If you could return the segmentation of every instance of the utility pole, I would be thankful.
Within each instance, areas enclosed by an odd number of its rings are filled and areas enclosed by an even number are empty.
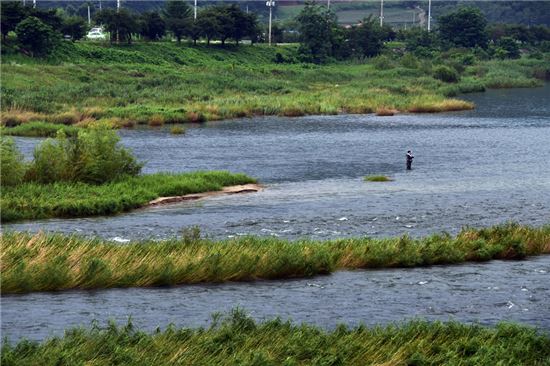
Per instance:
[[[102,4],[101,0],[99,0],[99,9],[101,12],[102,8]]]
[[[194,20],[198,19],[197,18],[197,0],[194,0]]]
[[[380,25],[382,28],[383,24],[383,21],[384,17],[383,8],[384,0],[381,0],[380,15]]]
[[[431,0],[429,0],[428,9],[428,24],[427,29],[429,33],[431,30]]]
[[[275,5],[275,1],[271,0],[268,0],[265,5],[269,7],[269,17],[268,36],[268,40],[270,47],[272,43],[272,10]]]
[[[327,0],[327,9],[330,10],[330,0]]]
[[[119,31],[117,26],[116,39],[117,44],[121,43],[120,42],[119,35]],[[120,9],[120,4],[121,6],[120,1],[122,0],[117,0],[117,14],[119,13]]]
[[[33,0],[33,8],[36,8],[36,0]]]
[[[412,18],[412,25],[414,28],[415,20],[415,16],[416,14],[414,10],[413,9]]]
[[[90,4],[88,3],[87,7],[88,21],[88,25],[92,24],[91,23],[91,17],[90,8]]]

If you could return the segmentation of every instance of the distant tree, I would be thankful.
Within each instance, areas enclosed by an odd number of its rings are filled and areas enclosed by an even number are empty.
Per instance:
[[[55,31],[61,32],[63,25],[63,20],[59,13],[58,13],[56,9],[29,8],[29,15],[35,17],[39,19],[44,23],[48,25]]]
[[[428,31],[420,27],[416,27],[408,30],[401,30],[398,35],[399,39],[405,41],[405,46],[407,51],[409,51],[426,56],[426,54],[438,48],[439,44],[438,39],[436,33]]]
[[[325,62],[331,55],[332,45],[331,43],[332,31],[336,23],[336,18],[334,14],[327,10],[325,6],[321,6],[311,2],[307,2],[302,10],[296,18],[299,27],[300,37],[300,45],[299,52],[303,60],[319,63]]]
[[[186,28],[189,24],[189,20],[191,17],[191,8],[185,1],[181,0],[167,0],[163,12],[163,14],[167,28],[171,31],[179,43],[182,37],[186,34]]]
[[[166,25],[164,20],[158,12],[144,12],[141,17],[142,21],[141,34],[150,40],[156,40],[161,39],[165,35],[166,31]]]
[[[350,43],[355,55],[365,57],[372,57],[379,54],[383,46],[383,38],[384,36],[382,28],[370,17],[363,20],[358,26],[353,27],[350,36]]]
[[[199,22],[194,19],[190,18],[187,20],[186,31],[186,36],[190,38],[193,42],[194,45],[196,45],[202,34],[202,31]]]
[[[210,44],[211,40],[217,38],[220,34],[220,27],[219,18],[216,13],[216,9],[212,7],[208,7],[200,12],[197,19],[197,24],[200,30],[200,34],[207,39],[207,44]]]
[[[505,52],[499,51],[495,52],[497,53],[497,57],[502,58],[510,58],[515,59],[520,58],[520,50],[516,40],[511,37],[503,37],[497,41],[497,50],[500,49]]]
[[[245,37],[256,38],[258,29],[257,17],[253,14],[247,14],[237,5],[234,4],[229,6],[225,9],[219,11],[225,11],[231,20],[230,24],[232,29],[229,29],[230,37],[234,39],[237,44]]]
[[[82,18],[77,16],[72,17],[64,18],[63,22],[62,31],[63,35],[70,35],[72,40],[74,41],[82,39],[85,36],[88,29],[87,23]]]
[[[105,9],[97,13],[96,18],[97,22],[105,25],[106,29],[110,34],[111,44],[118,39],[118,41],[125,41],[131,44],[132,38],[132,34],[139,33],[141,29],[140,24],[137,20],[137,16],[126,9],[123,8],[118,11],[113,9]]]
[[[485,16],[481,13],[479,9],[471,7],[462,7],[454,12],[440,17],[438,21],[439,27],[439,33],[442,40],[450,44],[451,46],[472,48],[478,46],[483,48],[487,48],[488,39],[488,35],[486,31],[487,22]]]
[[[238,31],[237,30],[235,14],[232,12],[231,8],[236,5],[229,6],[221,4],[211,7],[217,20],[219,33],[218,36],[221,42],[222,46],[224,46],[227,39],[235,37]]]
[[[272,26],[272,38],[273,42],[278,43],[283,43],[284,41],[284,31],[281,25],[277,23],[274,23]]]
[[[6,38],[8,33],[15,30],[17,24],[21,22],[27,15],[27,11],[28,9],[23,6],[20,1],[10,1],[6,2],[2,2],[0,10],[1,12],[1,31],[4,41]]]
[[[17,39],[20,46],[32,56],[44,56],[52,52],[56,45],[59,39],[59,33],[53,30],[52,27],[46,24],[39,19],[31,16],[26,18],[17,25],[14,32],[17,34]]]

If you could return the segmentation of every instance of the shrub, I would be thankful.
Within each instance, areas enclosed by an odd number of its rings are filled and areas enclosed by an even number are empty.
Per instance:
[[[394,180],[389,177],[381,175],[373,175],[371,176],[367,176],[363,179],[367,182],[385,182],[392,181]]]
[[[409,53],[406,53],[401,59],[401,65],[406,68],[413,69],[414,69],[418,68],[419,64],[418,59],[413,55]]]
[[[150,117],[148,122],[149,126],[154,127],[162,126],[164,123],[164,117],[161,115],[154,115]]]
[[[435,78],[442,81],[450,83],[451,82],[456,82],[460,79],[459,78],[457,71],[447,66],[442,65],[437,67],[434,70],[434,78]]]
[[[33,56],[43,56],[53,51],[60,35],[49,26],[39,19],[31,16],[26,18],[17,25],[15,32],[17,35],[17,39],[21,46]]]
[[[383,55],[373,58],[372,64],[373,63],[375,69],[380,70],[385,70],[392,69],[394,66],[392,60],[388,57],[384,55]]]
[[[120,139],[115,132],[104,127],[96,127],[85,130],[81,130],[76,137],[67,137],[61,130],[56,139],[48,139],[36,148],[34,154],[34,160],[29,169],[27,179],[43,183],[51,183],[61,181],[81,182],[99,184],[114,180],[125,175],[135,176],[141,171],[141,165],[135,159],[130,152],[118,144]]]
[[[10,138],[0,137],[0,181],[2,186],[13,186],[21,183],[25,173],[26,168],[22,156],[15,145],[14,141]]]
[[[186,132],[184,127],[179,126],[173,126],[170,131],[171,134],[176,135],[184,134]]]

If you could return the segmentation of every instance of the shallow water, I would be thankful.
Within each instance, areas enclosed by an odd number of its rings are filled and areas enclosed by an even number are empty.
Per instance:
[[[477,104],[475,111],[428,115],[402,115],[391,117],[367,115],[315,116],[299,118],[269,117],[210,123],[190,127],[186,136],[172,136],[166,129],[121,131],[123,143],[132,149],[139,158],[146,161],[144,172],[223,169],[250,174],[266,185],[265,191],[254,194],[220,197],[140,210],[118,216],[64,220],[47,220],[4,225],[8,229],[36,231],[40,229],[124,238],[163,237],[176,235],[185,227],[198,224],[210,237],[221,238],[247,234],[321,238],[364,235],[377,236],[408,234],[417,236],[443,230],[455,232],[465,225],[486,226],[511,220],[534,225],[547,224],[550,213],[550,85],[542,88],[492,91],[465,96]],[[390,175],[396,181],[387,183],[366,183],[361,179],[368,174]],[[18,144],[29,157],[36,140],[28,138],[17,138]],[[412,172],[405,172],[405,152],[412,148],[415,158]]]
[[[330,329],[339,323],[354,325],[362,323],[369,325],[384,324],[418,318],[433,320],[455,320],[493,325],[500,321],[514,321],[533,325],[550,333],[550,255],[523,261],[495,261],[484,263],[424,268],[342,272],[310,279],[210,285],[199,285],[164,288],[115,289],[98,291],[74,291],[59,293],[39,293],[2,296],[2,335],[13,341],[22,337],[40,340],[52,335],[62,335],[65,328],[76,326],[88,326],[96,318],[102,326],[108,318],[123,324],[131,316],[133,323],[141,329],[151,331],[158,327],[164,328],[169,324],[191,327],[208,326],[211,313],[229,310],[238,306],[247,310],[256,319],[263,320],[277,317],[317,325]]]

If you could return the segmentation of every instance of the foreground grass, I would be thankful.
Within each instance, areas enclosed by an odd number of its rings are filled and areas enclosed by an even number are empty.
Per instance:
[[[334,330],[328,331],[304,324],[298,325],[278,319],[258,323],[238,310],[234,310],[231,314],[215,321],[209,329],[194,329],[169,327],[165,330],[149,334],[135,329],[130,321],[125,327],[112,323],[104,329],[96,327],[90,329],[78,328],[68,330],[62,338],[52,338],[40,344],[23,340],[14,346],[4,342],[1,359],[3,365],[118,365],[268,365],[499,365],[547,365],[550,358],[550,336],[539,333],[533,328],[513,324],[501,323],[494,328],[456,323],[414,321],[403,324],[369,328],[362,326],[351,328],[341,325]]]
[[[550,253],[550,226],[536,228],[510,224],[484,229],[464,229],[455,237],[445,234],[434,235],[419,239],[406,237],[382,239],[354,238],[325,241],[301,240],[293,242],[269,237],[245,237],[221,241],[213,241],[187,234],[181,239],[161,241],[147,241],[121,245],[101,240],[54,234],[3,233],[1,237],[2,245],[1,261],[2,293],[119,287],[168,285],[231,281],[250,281],[258,279],[278,279],[306,277],[346,269],[425,266],[497,259],[519,259],[529,256]]]
[[[482,91],[489,87],[535,86],[542,82],[533,77],[534,70],[547,68],[547,61],[541,60],[479,61],[476,65],[467,66],[459,83],[447,84],[432,77],[432,64],[428,60],[406,68],[398,60],[384,61],[384,70],[377,69],[376,60],[365,64],[341,63],[322,66],[296,63],[274,64],[275,53],[281,53],[284,59],[295,59],[295,47],[279,47],[247,46],[222,48],[201,46],[194,47],[161,42],[112,47],[100,44],[78,43],[64,45],[65,49],[54,62],[26,58],[20,55],[7,55],[3,57],[2,104],[2,123],[9,126],[32,121],[84,125],[97,121],[119,126],[130,127],[136,124],[160,125],[166,123],[198,122],[261,115],[301,116],[315,114],[360,113],[428,112],[439,112],[474,108],[472,103],[451,98],[463,92]]]
[[[2,187],[0,202],[1,218],[2,222],[26,219],[39,219],[57,217],[76,217],[114,214],[140,207],[158,197],[182,195],[212,191],[218,191],[227,186],[250,183],[254,184],[255,180],[242,174],[234,174],[224,171],[214,171],[212,172],[199,172],[179,174],[167,174],[163,173],[123,178],[113,182],[97,185],[82,183],[72,183],[62,182],[50,184],[26,183],[11,187]]]

